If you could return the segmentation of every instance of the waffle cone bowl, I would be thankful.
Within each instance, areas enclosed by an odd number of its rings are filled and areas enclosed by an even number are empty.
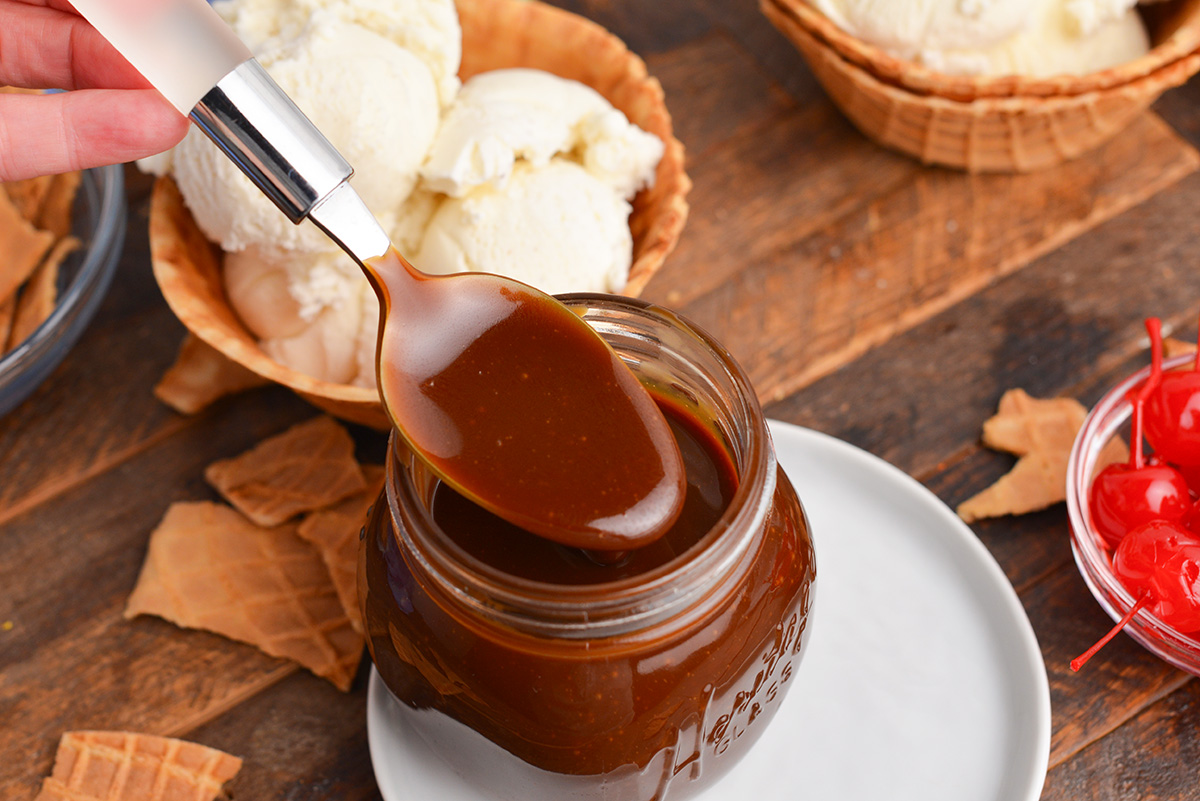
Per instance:
[[[675,246],[687,218],[690,181],[685,172],[683,145],[675,138],[660,83],[648,75],[643,61],[603,28],[579,16],[530,0],[457,0],[463,36],[463,57],[460,75],[464,80],[482,71],[510,67],[537,68],[584,83],[599,92],[634,123],[663,139],[665,150],[653,187],[636,195],[629,223],[633,240],[633,261],[623,295],[637,296]],[[271,381],[288,387],[316,406],[342,419],[380,429],[391,427],[374,389],[323,382],[269,359],[229,305],[221,278],[221,250],[205,238],[190,214],[174,181],[161,177],[154,187],[151,202],[149,237],[154,275],[171,309],[192,333],[238,364]]]
[[[1031,78],[1016,76],[949,76],[898,58],[844,32],[802,0],[759,0],[764,14],[800,51],[825,90],[848,118],[870,139],[925,162],[975,172],[1024,172],[1046,168],[1086,153],[1119,132],[1165,90],[1180,85],[1200,69],[1200,0],[1177,0],[1148,7],[1144,13],[1153,48],[1145,56],[1110,69],[1086,75]]]

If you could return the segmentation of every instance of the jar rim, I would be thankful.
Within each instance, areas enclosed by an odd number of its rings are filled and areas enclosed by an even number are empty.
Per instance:
[[[389,439],[386,492],[392,520],[414,519],[424,531],[417,537],[406,526],[394,525],[395,536],[416,561],[421,571],[449,597],[503,623],[540,634],[586,636],[637,629],[674,616],[728,578],[746,558],[750,537],[724,536],[729,531],[755,532],[763,524],[774,493],[777,465],[766,422],[749,377],[723,346],[703,329],[675,312],[640,299],[589,293],[575,293],[555,296],[567,305],[589,311],[627,313],[649,323],[664,324],[687,337],[720,367],[720,378],[734,389],[735,408],[727,410],[745,432],[745,442],[733,456],[739,465],[738,486],[720,518],[695,544],[669,561],[645,573],[613,581],[579,585],[556,584],[512,575],[486,564],[464,550],[440,528],[416,486],[411,469],[420,465],[393,430]]]

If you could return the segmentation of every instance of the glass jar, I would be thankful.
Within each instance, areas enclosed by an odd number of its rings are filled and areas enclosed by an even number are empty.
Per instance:
[[[603,583],[556,584],[508,574],[463,549],[437,525],[431,507],[438,481],[392,436],[385,491],[373,509],[360,553],[359,587],[369,647],[384,683],[400,701],[405,720],[464,778],[488,796],[532,801],[565,799],[678,800],[697,793],[728,771],[758,738],[788,691],[806,643],[815,567],[809,528],[799,501],[776,459],[764,418],[746,375],[718,343],[670,311],[636,300],[589,294],[562,297],[614,347],[652,394],[681,410],[729,455],[738,484],[717,522],[683,553],[646,572]]]

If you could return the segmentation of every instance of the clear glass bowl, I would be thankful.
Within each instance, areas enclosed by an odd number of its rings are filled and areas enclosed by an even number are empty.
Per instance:
[[[1147,366],[1114,387],[1098,402],[1085,421],[1075,441],[1068,465],[1066,499],[1071,528],[1071,543],[1075,561],[1092,594],[1114,621],[1120,621],[1136,601],[1112,572],[1110,553],[1092,524],[1089,506],[1089,489],[1099,455],[1107,442],[1119,433],[1128,442],[1132,405],[1127,397],[1130,389],[1148,377],[1151,369]],[[1200,675],[1200,639],[1182,634],[1143,608],[1134,616],[1124,630],[1147,649],[1171,664],[1192,674]],[[1195,359],[1190,354],[1165,361],[1165,370],[1189,364]]]
[[[49,317],[23,342],[0,359],[0,416],[5,415],[30,395],[55,369],[78,339],[96,311],[111,281],[123,246],[126,227],[126,204],[122,166],[114,165],[85,171],[75,200],[72,232],[83,244],[64,261],[59,278],[59,302]]]

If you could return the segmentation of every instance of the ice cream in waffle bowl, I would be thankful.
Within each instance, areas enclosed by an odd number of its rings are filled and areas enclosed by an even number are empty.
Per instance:
[[[647,74],[644,63],[605,29],[578,16],[539,3],[514,0],[458,0],[457,15],[461,30],[460,99],[469,92],[472,77],[490,71],[513,68],[538,70],[585,85],[623,116],[623,123],[601,114],[593,129],[632,124],[662,143],[651,178],[634,186],[618,179],[629,205],[627,270],[601,286],[542,286],[547,291],[609,291],[636,297],[674,247],[687,217],[686,196],[691,184],[684,170],[682,144],[675,138],[660,84]],[[223,273],[231,260],[205,232],[179,184],[168,175],[156,182],[151,205],[150,242],[155,276],[172,310],[192,333],[234,362],[268,380],[289,387],[319,407],[343,419],[383,428],[389,426],[365,367],[352,373],[306,369],[305,359],[286,359],[287,345],[273,347],[252,330],[254,311],[231,301],[230,285]],[[468,157],[443,161],[450,166],[432,183],[440,193],[416,185],[409,200],[385,223],[397,244],[415,258],[435,251],[469,269],[486,269],[459,229],[440,236],[438,245],[422,244],[422,227],[436,227],[441,219],[455,216],[476,224],[481,215],[477,193],[461,184],[462,172],[480,166],[477,147]],[[453,73],[437,77],[431,91],[441,95],[443,122],[453,116],[446,95],[458,88]],[[522,162],[541,158],[528,152],[506,167],[515,185],[534,171]],[[607,144],[626,136],[625,132],[605,140],[601,130],[597,158],[601,163],[614,152]],[[255,274],[242,283],[261,288],[276,280]],[[520,82],[530,78],[536,85],[525,94],[539,94],[542,76],[516,75]],[[579,172],[555,157],[553,169]],[[568,160],[588,161],[577,147]],[[255,253],[253,244],[233,260],[245,263],[244,253]],[[305,286],[321,289],[325,285],[319,277]],[[607,165],[616,169],[624,157],[618,154]],[[324,342],[334,338],[336,327],[321,336]],[[578,95],[573,92],[563,103],[571,107]],[[429,270],[429,262],[417,259],[417,267]],[[424,225],[406,224],[407,214]],[[371,206],[370,190],[359,188]],[[484,179],[491,163],[483,157]],[[273,304],[269,290],[263,307]],[[468,109],[459,116],[470,117],[476,110]],[[379,191],[391,191],[399,179]],[[324,275],[320,264],[311,275]],[[332,126],[317,118],[324,131]],[[503,86],[495,94],[513,93]],[[506,248],[503,240],[491,250]]]
[[[948,24],[949,48],[915,46],[912,37],[879,31],[851,32],[853,21],[835,19],[838,8],[856,5],[828,0],[760,0],[767,18],[796,45],[831,98],[861,131],[876,142],[929,163],[980,172],[1020,172],[1041,169],[1081,155],[1114,136],[1167,89],[1183,84],[1200,66],[1200,1],[1170,0],[1131,7],[1133,3],[1072,3],[1067,0],[1025,0],[1009,3],[940,3],[946,9],[963,17]],[[1036,31],[1012,46],[987,39],[1003,33],[1008,20],[1024,24],[1031,19]],[[901,5],[932,9],[938,3],[906,3]],[[984,42],[976,51],[962,45],[965,41]],[[988,50],[995,63],[987,65]]]

